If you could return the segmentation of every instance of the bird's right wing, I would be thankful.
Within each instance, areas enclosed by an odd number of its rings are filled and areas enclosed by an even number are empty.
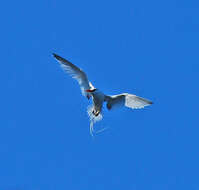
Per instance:
[[[121,94],[112,96],[108,96],[107,99],[107,108],[110,109],[111,109],[118,106],[125,106],[133,109],[137,109],[144,108],[144,107],[152,104],[152,102],[148,100],[138,96],[132,94],[125,93]]]
[[[63,58],[58,55],[53,53],[53,55],[60,64],[63,69],[68,73],[75,79],[77,80],[79,84],[81,89],[82,95],[89,97],[90,96],[85,90],[89,89],[93,89],[94,88],[92,84],[90,83],[92,82],[89,82],[87,77],[85,73],[79,68],[67,60]]]

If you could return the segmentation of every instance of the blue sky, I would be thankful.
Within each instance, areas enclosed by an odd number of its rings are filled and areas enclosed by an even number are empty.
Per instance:
[[[78,190],[83,189],[92,190],[110,189],[119,190],[123,189],[130,190],[177,190],[195,190],[199,188],[198,172],[199,166],[198,135],[199,131],[198,106],[198,85],[199,57],[198,53],[199,35],[199,1],[171,0],[166,1],[150,0],[130,1],[125,0],[121,1],[58,0],[28,1],[3,1],[0,7],[1,28],[0,32],[1,44],[0,48],[1,56],[0,84],[1,82],[0,137],[0,190],[48,190],[63,189]],[[77,83],[63,72],[51,55],[54,52],[66,58],[83,69],[87,74],[92,83],[106,94],[113,94],[128,92],[153,100],[155,104],[142,110],[121,109],[110,112],[104,110],[104,120],[97,127],[110,127],[107,131],[98,135],[93,140],[89,133],[89,122],[86,111],[89,102],[81,94]]]

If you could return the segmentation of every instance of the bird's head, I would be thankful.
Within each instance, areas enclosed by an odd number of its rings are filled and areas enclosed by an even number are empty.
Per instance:
[[[85,90],[86,92],[91,93],[96,91],[96,88],[92,89],[89,89]]]

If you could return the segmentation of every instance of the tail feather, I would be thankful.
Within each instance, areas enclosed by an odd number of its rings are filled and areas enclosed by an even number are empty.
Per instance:
[[[98,113],[98,115],[95,115],[93,111],[94,111],[94,106],[93,105],[89,105],[87,109],[87,111],[90,121],[90,133],[92,137],[94,132],[95,134],[94,128],[94,124],[99,121],[102,120],[103,117],[101,113]]]

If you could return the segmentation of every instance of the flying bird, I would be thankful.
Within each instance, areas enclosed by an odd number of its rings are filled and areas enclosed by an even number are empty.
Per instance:
[[[132,109],[138,109],[143,108],[152,104],[152,102],[148,100],[133,94],[125,93],[109,96],[111,95],[106,95],[98,89],[94,87],[90,81],[89,81],[87,76],[84,71],[79,68],[73,64],[69,61],[54,53],[53,54],[53,55],[58,62],[60,63],[61,67],[75,79],[76,79],[80,86],[81,91],[83,96],[87,97],[88,99],[92,98],[93,105],[89,106],[87,111],[90,118],[90,133],[93,137],[94,130],[93,127],[94,123],[102,119],[102,113],[101,113],[104,102],[106,102],[106,106],[108,110],[111,110],[116,107],[121,106],[125,106]]]

